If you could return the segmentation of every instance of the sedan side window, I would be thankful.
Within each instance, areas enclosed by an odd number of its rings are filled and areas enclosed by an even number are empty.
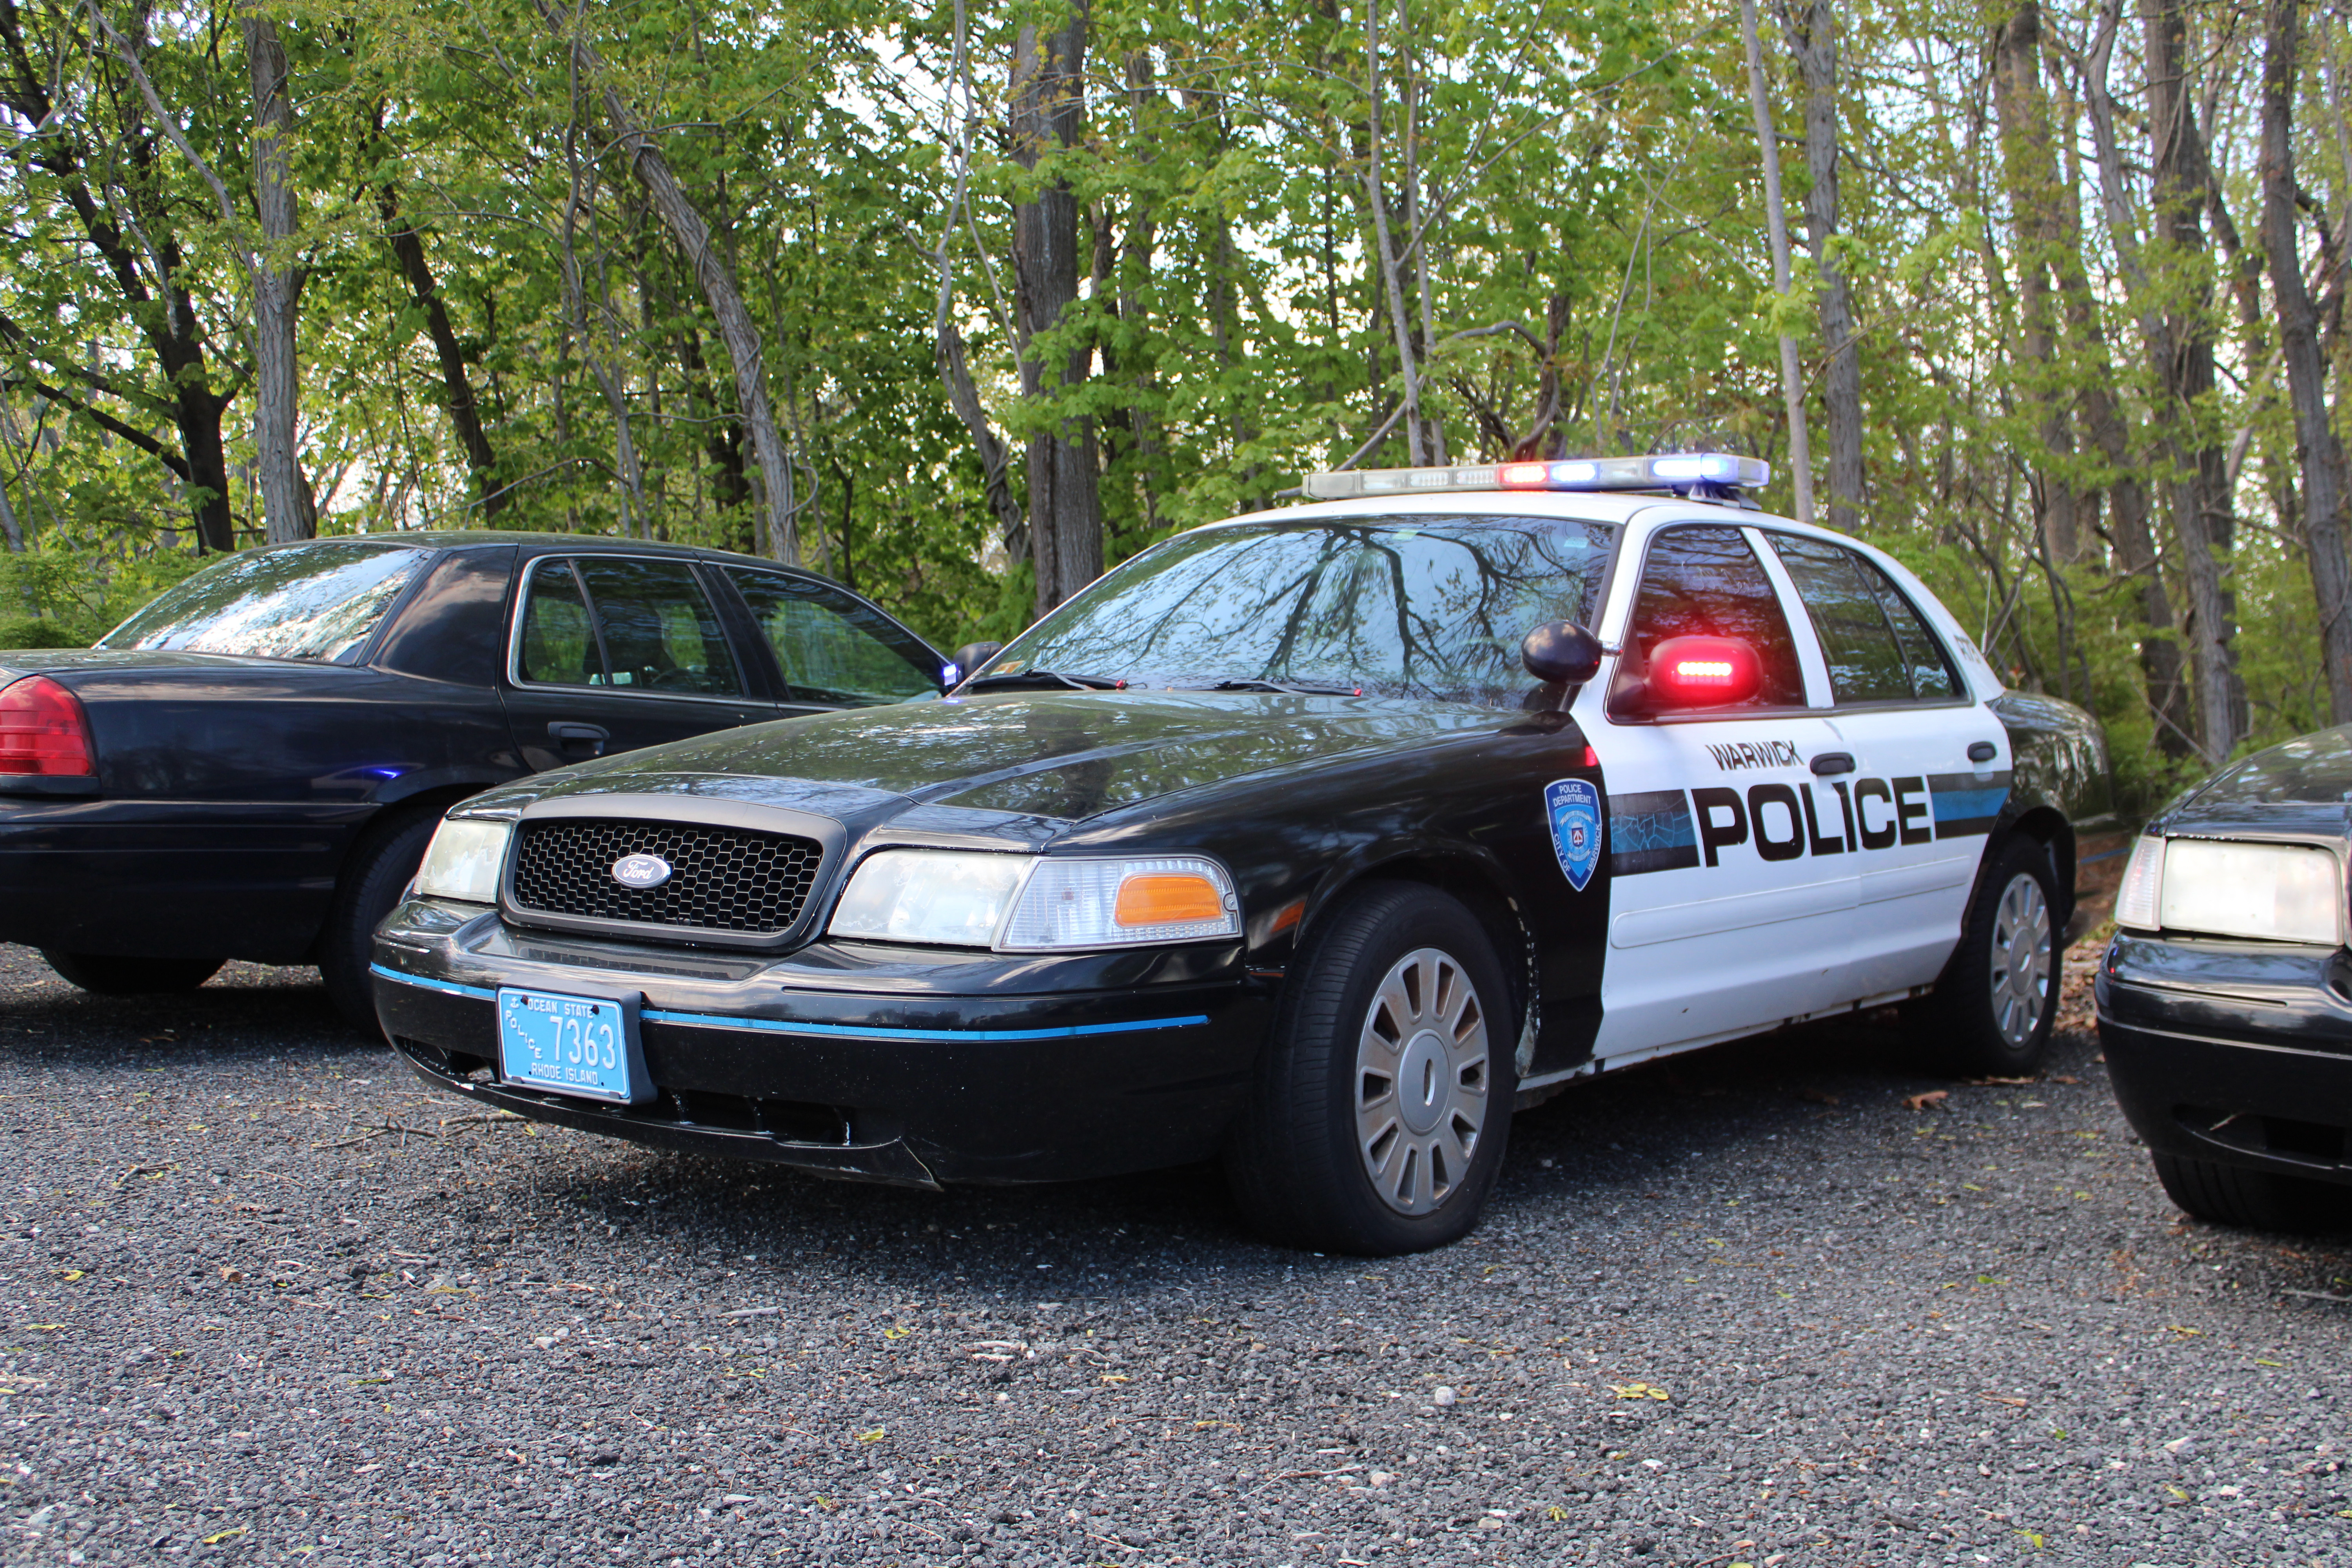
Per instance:
[[[1948,700],[1960,693],[1941,649],[1916,612],[1883,572],[1851,551],[1825,541],[1775,533],[1770,537],[1819,632],[1829,668],[1834,700],[1840,704]]]
[[[729,568],[729,574],[744,597],[780,662],[792,700],[853,706],[880,705],[937,693],[940,687],[936,658],[893,622],[863,603],[818,582],[752,569]]]
[[[527,582],[516,663],[517,679],[529,683],[573,686],[605,685],[605,666],[572,563],[562,559],[542,559],[535,563]]]
[[[593,607],[613,686],[677,695],[740,698],[743,689],[720,622],[690,564],[682,561],[583,557],[576,562]]]
[[[1759,708],[1802,708],[1807,700],[1794,643],[1777,594],[1739,528],[1704,525],[1669,528],[1658,533],[1649,547],[1627,640],[1633,655],[1624,666],[1633,675],[1646,671],[1653,648],[1662,640],[1693,635],[1738,638],[1748,644],[1759,657],[1762,677],[1756,696],[1748,702],[1708,710],[1727,717]]]

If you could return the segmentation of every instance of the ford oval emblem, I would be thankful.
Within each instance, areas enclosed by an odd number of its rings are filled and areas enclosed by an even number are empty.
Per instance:
[[[639,889],[648,889],[661,886],[673,876],[673,867],[659,856],[645,853],[636,853],[624,857],[612,866],[611,874],[614,879],[625,887]]]

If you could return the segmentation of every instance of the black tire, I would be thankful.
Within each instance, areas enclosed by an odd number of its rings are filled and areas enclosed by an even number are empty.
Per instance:
[[[1294,966],[1249,1105],[1228,1140],[1223,1163],[1234,1197],[1253,1226],[1275,1241],[1318,1251],[1379,1257],[1427,1249],[1454,1241],[1473,1228],[1504,1158],[1516,1087],[1517,1020],[1506,978],[1480,921],[1455,899],[1418,883],[1367,885],[1331,914]],[[1384,1111],[1379,1073],[1360,1061],[1360,1046],[1371,1061],[1391,1064]],[[1387,1131],[1360,1132],[1386,1115]],[[1417,1078],[1421,1096],[1399,1090]],[[1375,1159],[1386,1161],[1376,1183]]]
[[[2151,1160],[2165,1192],[2179,1207],[2198,1219],[2257,1230],[2299,1233],[2332,1228],[2352,1218],[2352,1190],[2305,1178],[2162,1152],[2151,1152]]]
[[[439,817],[436,813],[412,813],[372,827],[352,852],[338,883],[328,921],[318,940],[317,952],[321,975],[334,1006],[352,1026],[373,1036],[380,1033],[369,971],[373,931],[398,903],[400,893],[415,874]]]
[[[66,981],[89,993],[109,995],[179,994],[198,988],[224,965],[225,958],[142,957],[79,953],[42,948],[41,954],[49,966]]]
[[[2042,1067],[2056,1015],[2061,974],[2057,893],[2046,847],[2028,837],[2009,837],[1990,853],[1969,900],[1960,940],[1932,993],[1906,1005],[1903,1015],[1933,1068],[1955,1077],[2031,1077]]]

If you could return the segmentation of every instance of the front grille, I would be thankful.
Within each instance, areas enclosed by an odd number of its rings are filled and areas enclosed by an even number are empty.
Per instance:
[[[572,917],[761,935],[780,934],[795,925],[814,886],[824,853],[819,842],[803,837],[688,823],[585,818],[522,824],[511,882],[515,904],[522,910]],[[655,889],[631,889],[613,879],[612,866],[632,854],[655,854],[673,867],[669,879]]]

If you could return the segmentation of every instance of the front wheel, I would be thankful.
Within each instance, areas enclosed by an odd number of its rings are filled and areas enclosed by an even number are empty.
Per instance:
[[[2352,1191],[2318,1181],[2152,1151],[2151,1161],[2165,1192],[2180,1209],[2199,1219],[2245,1228],[2292,1233],[2328,1229],[2352,1216]]]
[[[222,967],[225,960],[217,958],[161,958],[77,953],[42,948],[41,956],[58,975],[79,988],[96,994],[130,995],[181,994],[197,989]]]
[[[1938,1066],[1957,1076],[2030,1076],[2039,1071],[2056,1016],[2059,978],[2055,888],[2044,847],[2028,838],[2012,837],[1993,851],[1971,897],[1961,940],[1932,993],[1906,1007],[1906,1021],[1922,1033]]]
[[[1237,1201],[1255,1226],[1273,1238],[1307,1249],[1387,1257],[1452,1243],[1473,1227],[1501,1163],[1516,1088],[1510,994],[1484,928],[1462,903],[1425,885],[1394,883],[1369,886],[1333,913],[1294,972],[1252,1102],[1229,1142],[1224,1163]]]

